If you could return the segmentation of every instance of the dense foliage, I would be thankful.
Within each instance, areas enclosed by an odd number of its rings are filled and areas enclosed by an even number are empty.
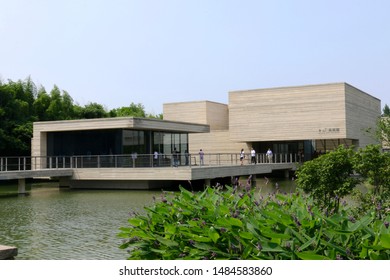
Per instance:
[[[106,110],[103,105],[96,103],[89,103],[84,106],[77,105],[67,91],[61,90],[55,85],[50,92],[46,92],[45,87],[37,87],[31,79],[27,78],[26,80],[14,82],[10,80],[5,83],[0,81],[0,156],[30,155],[32,131],[32,123],[35,121],[53,121],[58,120],[81,119],[131,116],[157,118],[162,118],[162,115],[157,115],[147,114],[142,104],[137,104],[131,103],[129,107],[123,107],[109,111]]]
[[[264,198],[259,194],[258,190],[252,189],[249,180],[245,189],[227,187],[227,189],[209,187],[203,192],[194,193],[181,188],[179,193],[170,195],[166,193],[153,206],[145,208],[146,215],[137,214],[128,221],[131,226],[122,228],[119,236],[125,239],[121,248],[129,251],[129,259],[389,259],[390,255],[390,199],[390,153],[382,153],[380,146],[370,145],[357,151],[341,146],[335,150],[303,164],[297,171],[297,192],[290,194],[275,193]],[[353,192],[358,199],[357,204],[352,208],[341,202],[343,197]],[[361,181],[372,187],[366,192],[357,191],[355,187]]]
[[[304,163],[296,172],[297,178],[296,182],[298,187],[302,189],[305,192],[311,194],[320,208],[325,209],[328,211],[338,211],[341,198],[351,193],[353,189],[359,182],[359,179],[350,175],[354,173],[352,159],[354,155],[354,151],[350,148],[348,149],[341,146],[336,149],[336,150]]]
[[[329,212],[338,210],[340,199],[352,193],[355,198],[359,201],[358,205],[354,211],[359,214],[365,213],[371,209],[375,209],[379,217],[385,214],[390,208],[390,153],[382,152],[380,145],[369,145],[356,151],[351,148],[339,147],[335,150],[319,157],[311,161],[306,162],[296,170],[297,180],[296,179],[297,187],[308,193],[313,197],[316,204],[321,208]],[[368,188],[367,193],[354,188],[359,183],[364,183]]]
[[[205,191],[194,193],[181,188],[179,193],[166,193],[152,206],[146,208],[146,214],[137,214],[128,220],[130,226],[121,228],[120,237],[125,239],[121,249],[128,249],[129,259],[268,259],[274,260],[283,259],[390,259],[390,232],[389,225],[390,217],[386,216],[379,219],[370,211],[358,219],[353,218],[346,206],[342,205],[339,212],[327,215],[316,206],[311,197],[298,192],[291,194],[274,194],[264,198],[256,191],[248,186],[246,189],[229,188],[225,189],[208,187]]]
[[[369,145],[363,149],[360,149],[356,154],[354,158],[354,168],[357,173],[361,175],[370,186],[370,190],[365,193],[360,192],[356,190],[354,196],[358,198],[359,206],[356,210],[359,213],[365,213],[368,209],[373,208],[375,209],[378,217],[385,215],[390,212],[390,153],[387,152],[383,153],[380,146]]]

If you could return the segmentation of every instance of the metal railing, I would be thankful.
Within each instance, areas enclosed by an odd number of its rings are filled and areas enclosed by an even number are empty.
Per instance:
[[[113,155],[92,155],[72,156],[12,157],[0,157],[0,172],[13,171],[19,171],[45,169],[76,168],[147,168],[170,167],[187,167],[216,166],[222,166],[241,165],[240,154],[222,153],[211,153],[209,154],[204,154],[202,161],[199,154],[160,154],[156,157],[152,154],[135,154]],[[256,164],[275,163],[294,163],[299,161],[298,154],[274,154],[271,159],[265,154],[256,154]],[[246,156],[243,161],[244,165],[253,164],[250,156]]]

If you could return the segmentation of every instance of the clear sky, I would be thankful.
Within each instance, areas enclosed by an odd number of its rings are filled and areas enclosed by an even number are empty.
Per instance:
[[[147,113],[162,114],[162,103],[207,100],[228,104],[228,91],[262,88],[338,82],[346,82],[380,99],[383,106],[390,103],[390,1],[384,0],[227,0],[0,0],[0,77],[3,81],[24,79],[30,76],[34,82],[45,87],[48,92],[56,85],[70,94],[76,103],[84,105],[90,102],[97,102],[109,109],[127,106],[132,102],[143,104]]]

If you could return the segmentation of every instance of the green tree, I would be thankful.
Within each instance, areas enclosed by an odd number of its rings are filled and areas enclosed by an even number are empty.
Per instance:
[[[29,153],[30,149],[30,144],[32,133],[32,123],[35,119],[33,112],[33,101],[36,93],[35,86],[28,78],[26,82],[20,80],[16,82],[9,81],[7,84],[0,84],[0,151],[2,155],[23,155]]]
[[[50,120],[50,117],[48,116],[48,112],[47,112],[51,102],[51,98],[50,97],[46,92],[45,88],[41,87],[38,91],[36,99],[34,101],[33,105],[34,111],[36,116],[39,121],[46,121]]]
[[[340,146],[335,150],[323,155],[313,160],[305,162],[302,166],[299,167],[296,173],[297,177],[296,183],[299,188],[312,195],[316,202],[322,209],[338,211],[340,199],[346,195],[351,193],[353,189],[360,181],[356,178],[351,176],[353,173],[353,166],[352,159],[355,152],[350,148],[345,148],[344,146]]]
[[[381,116],[385,116],[390,117],[390,109],[388,105],[386,104],[383,109],[383,115]]]
[[[364,149],[360,149],[355,155],[354,160],[354,168],[356,171],[358,173],[368,180],[368,181],[374,188],[374,194],[380,195],[384,190],[384,188],[390,188],[390,153],[382,153],[380,145],[367,145]]]
[[[385,153],[381,151],[381,145],[367,145],[364,149],[360,149],[356,154],[354,158],[354,167],[357,173],[362,176],[367,183],[373,188],[368,191],[369,192],[363,193],[357,190],[355,195],[359,200],[358,212],[365,213],[370,209],[376,209],[376,212],[379,217],[383,216],[390,208],[390,153]]]
[[[13,155],[29,155],[32,132],[32,123],[35,121],[52,121],[59,120],[82,119],[131,116],[139,117],[162,118],[162,114],[154,116],[146,113],[143,105],[132,103],[127,107],[123,107],[111,110],[109,114],[103,105],[91,102],[83,107],[75,104],[70,94],[66,91],[60,90],[56,84],[48,94],[43,86],[37,87],[29,76],[24,81],[20,80],[15,82],[11,80],[7,82],[0,81],[0,153],[2,156]]]
[[[161,121],[163,118],[163,114],[161,113],[156,115],[151,113],[147,113],[146,116],[146,118],[160,119]]]
[[[129,116],[134,117],[142,117],[142,118],[146,117],[144,106],[141,104],[140,103],[136,104],[132,102],[129,107],[122,107],[115,109],[111,110],[109,114],[112,117],[125,117]]]
[[[67,91],[62,91],[62,108],[63,118],[64,120],[75,119],[75,109],[74,103],[72,98]]]
[[[97,103],[89,103],[82,108],[81,113],[81,117],[86,119],[99,118],[104,118],[108,117],[108,114],[102,105]]]
[[[376,134],[377,139],[378,139],[381,141],[382,145],[386,147],[390,147],[390,116],[382,116],[378,121],[377,129]]]

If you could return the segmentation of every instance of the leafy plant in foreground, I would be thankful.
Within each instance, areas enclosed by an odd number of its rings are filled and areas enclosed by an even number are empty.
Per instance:
[[[256,190],[231,188],[224,189],[209,187],[202,192],[194,193],[181,188],[179,193],[164,193],[160,201],[145,209],[146,215],[137,215],[129,219],[129,226],[120,228],[119,236],[125,240],[120,249],[128,249],[129,259],[269,259],[275,260],[282,259],[390,259],[390,234],[389,225],[390,217],[385,217],[381,220],[376,219],[374,214],[369,214],[356,221],[344,207],[336,214],[325,216],[319,208],[314,204],[313,199],[298,192],[293,194],[274,194],[264,198]]]

